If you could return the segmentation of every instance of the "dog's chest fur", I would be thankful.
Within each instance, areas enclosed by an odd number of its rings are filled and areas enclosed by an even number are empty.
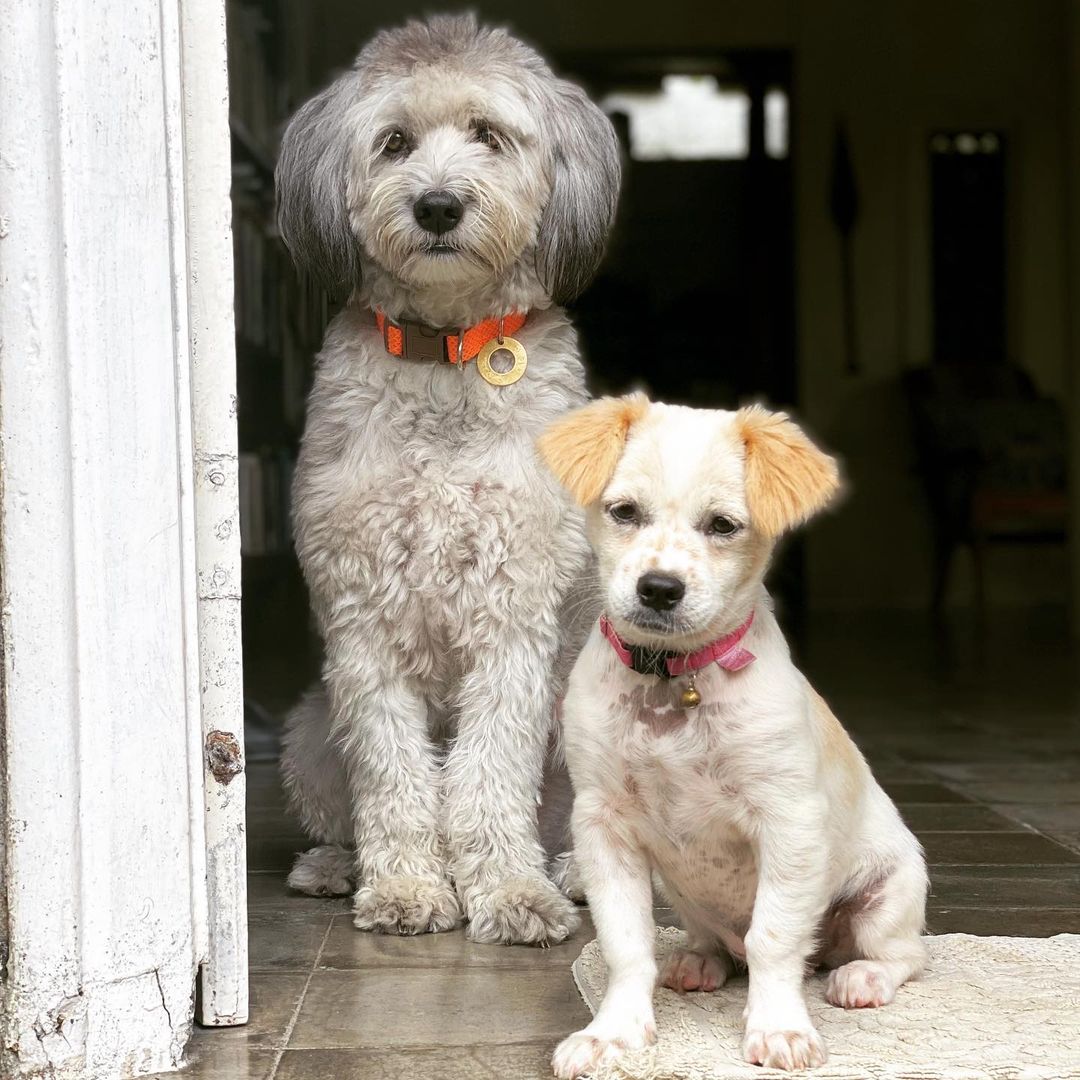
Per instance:
[[[609,729],[621,760],[624,805],[634,820],[634,829],[677,909],[694,924],[716,934],[736,958],[744,954],[742,939],[749,928],[757,886],[757,864],[750,838],[760,780],[751,764],[758,737],[751,712],[731,675],[711,670],[697,680],[705,701],[697,710],[683,710],[678,701],[684,681],[656,682],[609,663]]]
[[[319,360],[295,482],[294,523],[299,554],[323,628],[344,596],[368,631],[390,636],[419,674],[452,676],[453,655],[499,645],[492,637],[505,622],[555,610],[589,560],[582,522],[540,465],[533,448],[537,433],[551,420],[586,399],[573,331],[560,310],[535,314],[519,337],[529,352],[529,368],[521,382],[501,389],[485,384],[471,363],[464,371],[447,365],[402,360],[387,355],[367,313],[347,309],[331,326]]]

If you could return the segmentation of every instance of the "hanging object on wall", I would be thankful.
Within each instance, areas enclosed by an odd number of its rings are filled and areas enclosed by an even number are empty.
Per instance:
[[[841,263],[841,308],[846,372],[851,375],[858,374],[860,369],[857,351],[855,313],[853,252],[852,236],[859,216],[859,195],[846,130],[842,122],[838,122],[836,128],[829,191],[829,213],[839,234]]]

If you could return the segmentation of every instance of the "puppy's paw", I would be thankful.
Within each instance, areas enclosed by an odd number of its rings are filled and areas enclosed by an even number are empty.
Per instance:
[[[577,869],[576,862],[573,852],[562,852],[553,858],[549,865],[549,875],[554,884],[572,901],[577,904],[586,904],[586,894]]]
[[[659,978],[659,984],[681,993],[694,991],[711,992],[723,986],[729,975],[729,968],[724,958],[714,953],[704,953],[680,949],[671,954]]]
[[[298,856],[288,877],[287,882],[290,888],[314,896],[346,896],[353,890],[355,854],[334,844],[314,847]]]
[[[468,937],[475,942],[498,944],[528,944],[547,945],[561,943],[579,927],[580,919],[573,904],[544,876],[519,877],[505,879],[488,892],[478,893],[469,899],[467,915],[469,919]]]
[[[599,1066],[612,1061],[627,1052],[642,1049],[656,1042],[655,1026],[650,1023],[631,1028],[622,1033],[592,1033],[588,1027],[564,1039],[555,1050],[552,1060],[553,1074],[561,1080],[571,1080],[593,1071]]]
[[[827,1063],[827,1051],[815,1028],[811,1026],[800,1030],[768,1030],[761,1028],[748,1028],[744,1037],[743,1048],[744,1059],[750,1063],[790,1071],[816,1067]]]
[[[825,993],[826,1000],[832,1004],[846,1009],[879,1007],[894,1000],[896,989],[893,981],[884,965],[873,961],[857,960],[832,971],[829,976]]]
[[[355,894],[353,904],[354,924],[358,929],[401,935],[413,935],[430,932],[440,932],[454,929],[461,922],[461,908],[454,890],[448,882],[439,879],[409,876],[392,876],[377,879],[361,887]]]

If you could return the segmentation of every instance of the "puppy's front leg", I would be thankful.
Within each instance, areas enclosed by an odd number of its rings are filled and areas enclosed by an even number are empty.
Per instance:
[[[782,820],[764,820],[757,839],[758,883],[750,929],[745,940],[749,978],[749,986],[743,1054],[750,1063],[788,1070],[808,1068],[825,1063],[827,1052],[807,1013],[803,992],[805,966],[814,944],[814,935],[828,901],[825,859],[822,852],[825,807],[819,799],[809,798],[785,808]]]
[[[609,978],[602,1004],[589,1026],[565,1039],[555,1050],[552,1064],[556,1077],[571,1080],[628,1051],[654,1043],[656,1035],[652,1001],[657,972],[655,956],[651,874],[646,857],[619,827],[617,818],[599,795],[586,791],[578,794],[573,816],[574,856],[582,876]]]
[[[553,718],[552,668],[555,642],[522,640],[521,628],[507,631],[505,644],[481,651],[473,668],[464,675],[458,699],[458,733],[445,766],[445,823],[455,882],[469,920],[468,936],[479,942],[544,944],[561,942],[580,925],[576,909],[545,875],[545,854],[538,836],[537,813],[539,786]]]
[[[354,923],[358,928],[407,935],[448,930],[460,923],[460,906],[447,875],[438,826],[438,768],[428,735],[426,702],[417,688],[396,669],[392,647],[381,648],[369,635],[362,641],[343,634],[328,636],[325,681],[329,695],[332,724],[346,764],[350,784],[359,887],[354,897]]]

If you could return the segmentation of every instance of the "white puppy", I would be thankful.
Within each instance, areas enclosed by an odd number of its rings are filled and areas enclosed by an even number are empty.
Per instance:
[[[659,981],[678,991],[715,990],[742,963],[750,969],[743,1056],[750,1062],[789,1070],[820,1065],[827,1054],[803,1003],[803,973],[814,962],[833,968],[825,996],[844,1008],[884,1005],[924,966],[923,928],[927,879],[921,848],[828,707],[794,666],[762,582],[777,537],[825,506],[839,489],[837,467],[785,416],[754,407],[727,413],[653,404],[639,395],[596,402],[555,423],[540,440],[540,453],[582,507],[598,558],[606,610],[572,672],[564,710],[566,754],[576,795],[573,816],[575,853],[609,973],[608,991],[594,1021],[556,1048],[555,1075],[569,1079],[655,1039],[652,999],[656,977],[651,879],[657,875],[689,934],[689,948],[672,959]]]

